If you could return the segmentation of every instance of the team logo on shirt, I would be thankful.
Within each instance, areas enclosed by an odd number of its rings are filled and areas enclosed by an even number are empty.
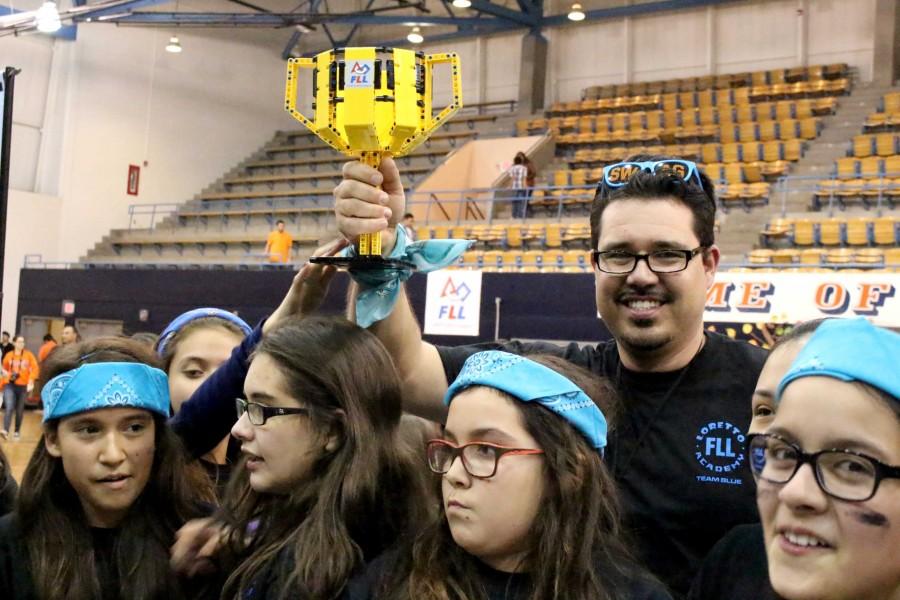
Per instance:
[[[696,476],[698,481],[709,483],[719,483],[731,485],[739,485],[743,483],[739,472],[746,458],[746,436],[738,427],[727,421],[715,421],[704,424],[699,430],[695,437],[695,457],[705,473]]]

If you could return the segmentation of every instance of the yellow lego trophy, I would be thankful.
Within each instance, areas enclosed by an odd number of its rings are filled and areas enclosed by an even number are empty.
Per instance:
[[[378,47],[348,47],[325,51],[312,58],[292,58],[287,65],[285,108],[290,114],[335,150],[377,168],[384,153],[402,156],[412,151],[462,107],[459,58],[456,53],[426,54],[412,50]],[[320,257],[311,260],[354,269],[375,269],[412,268],[409,262],[381,258],[381,237],[379,233],[360,235],[356,258]],[[449,64],[452,78],[452,102],[437,114],[433,115],[433,67],[438,64]],[[299,72],[300,68],[313,69],[313,118],[306,117],[297,109]]]

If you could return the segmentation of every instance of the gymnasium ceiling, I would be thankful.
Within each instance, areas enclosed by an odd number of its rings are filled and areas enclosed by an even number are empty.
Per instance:
[[[160,28],[173,33],[189,29],[195,34],[239,40],[277,49],[283,56],[312,54],[330,47],[372,44],[409,45],[405,38],[412,26],[419,26],[427,42],[567,25],[571,23],[566,16],[573,0],[472,0],[469,8],[455,8],[449,0],[58,0],[58,4],[64,27],[59,37],[73,37],[78,25],[88,23],[124,27],[145,27]],[[598,20],[732,2],[738,0],[580,0],[588,20]],[[25,19],[25,12],[37,10],[43,0],[0,0],[0,36],[34,33],[34,21]],[[13,17],[17,12],[22,18],[16,23]]]

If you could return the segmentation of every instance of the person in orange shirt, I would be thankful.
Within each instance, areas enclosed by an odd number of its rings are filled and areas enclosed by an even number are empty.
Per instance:
[[[271,232],[268,237],[265,250],[269,257],[269,262],[274,262],[289,263],[293,241],[292,236],[285,231],[285,222],[279,219],[276,223],[276,230]]]
[[[50,353],[53,349],[57,347],[57,343],[51,334],[47,333],[43,338],[44,342],[40,348],[38,354],[38,358],[39,364],[42,364],[46,358]]]
[[[2,361],[2,379],[0,383],[3,387],[4,415],[3,428],[0,432],[0,437],[7,439],[13,412],[15,410],[16,420],[16,430],[14,436],[15,440],[19,440],[26,396],[32,391],[39,373],[38,362],[34,355],[25,348],[25,337],[18,334],[14,339],[14,350],[6,355]]]

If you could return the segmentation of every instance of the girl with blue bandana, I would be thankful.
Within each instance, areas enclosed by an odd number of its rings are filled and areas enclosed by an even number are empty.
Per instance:
[[[427,444],[427,465],[440,479],[441,509],[409,544],[380,558],[349,588],[349,600],[528,600],[669,599],[668,593],[632,561],[621,536],[615,487],[602,459],[613,396],[611,388],[586,371],[554,357],[525,357],[490,350],[472,355],[445,397],[449,410],[442,437]]]
[[[757,501],[763,528],[770,584],[784,600],[895,600],[900,597],[900,396],[900,335],[860,319],[836,319],[823,322],[800,352],[776,390],[777,413],[766,432],[749,436],[749,461],[757,481]]]
[[[165,328],[156,343],[156,350],[162,361],[164,370],[168,376],[170,398],[173,412],[177,415],[184,405],[201,386],[220,366],[227,363],[235,350],[247,336],[252,336],[252,328],[238,316],[219,308],[197,308],[179,315]],[[238,445],[225,433],[216,441],[205,443],[199,462],[213,482],[219,497],[223,495],[233,464],[239,456]],[[186,443],[197,437],[191,432],[187,437]],[[229,394],[224,400],[230,405],[233,399]],[[244,361],[247,356],[238,351]]]
[[[401,384],[387,352],[371,333],[343,319],[312,317],[286,321],[268,332],[254,351],[244,384],[244,397],[235,400],[238,417],[231,434],[239,440],[244,457],[233,476],[215,523],[198,523],[207,530],[184,535],[194,546],[178,545],[172,559],[187,572],[202,567],[214,555],[225,580],[221,598],[246,600],[265,599],[315,600],[339,597],[348,579],[421,520],[425,507],[424,482],[412,456],[401,452],[398,437],[401,414]]]
[[[58,348],[47,361],[43,370],[44,434],[25,471],[15,512],[0,520],[0,587],[4,600],[32,599],[51,600],[135,600],[204,598],[202,590],[179,579],[169,568],[169,549],[181,524],[202,515],[213,494],[202,472],[186,463],[179,440],[168,427],[169,397],[165,373],[155,367],[155,356],[140,343],[120,338],[107,338]]]

